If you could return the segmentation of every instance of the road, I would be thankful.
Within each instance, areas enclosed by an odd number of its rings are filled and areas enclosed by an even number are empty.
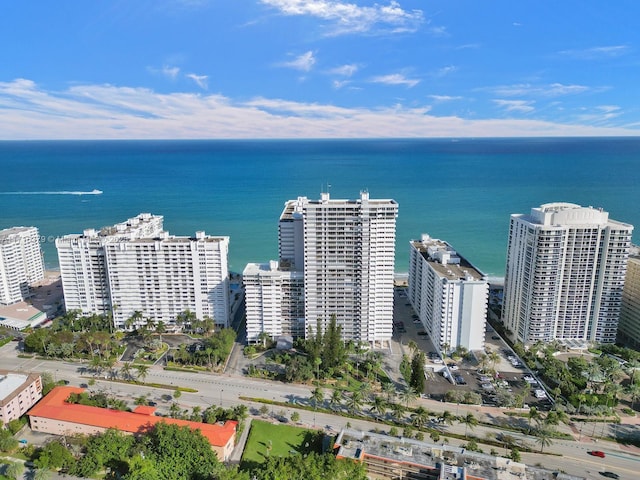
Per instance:
[[[177,401],[182,408],[190,408],[197,405],[203,407],[214,405],[229,407],[243,402],[256,413],[261,404],[244,402],[240,397],[251,397],[290,403],[290,407],[275,406],[268,415],[284,410],[289,419],[295,402],[308,403],[312,388],[303,386],[248,378],[232,374],[219,375],[200,373],[166,371],[158,367],[152,367],[144,381],[196,389],[198,393],[184,393]],[[594,480],[604,478],[598,472],[605,469],[617,472],[624,479],[635,480],[640,466],[640,449],[624,447],[612,442],[595,443],[588,435],[592,425],[588,425],[578,441],[554,440],[553,445],[545,449],[558,455],[522,454],[524,463],[562,471]],[[25,372],[50,372],[56,380],[66,379],[73,385],[85,384],[89,377],[80,375],[86,366],[78,363],[17,357],[16,342],[11,342],[0,349],[0,364],[3,368]],[[157,403],[160,410],[167,410],[172,400],[163,400],[162,395],[173,394],[172,390],[168,390],[96,379],[96,384],[92,388],[102,390],[129,400],[144,394]],[[373,422],[351,419],[335,415],[299,410],[301,424],[311,427],[328,428],[335,433],[349,422],[352,427],[365,430],[378,429],[388,431],[389,427]],[[448,404],[426,399],[420,399],[415,402],[434,412],[449,411],[457,415],[472,413],[483,422],[491,422],[506,417],[501,410],[496,408]],[[495,437],[496,429],[482,425],[468,432],[478,438]],[[450,432],[464,435],[465,427],[462,423],[444,427],[443,433]],[[536,449],[535,438],[511,432],[506,432],[513,437],[520,438]],[[606,459],[589,456],[586,452],[597,449],[606,452]],[[453,445],[467,443],[452,438],[448,441]],[[565,426],[561,426],[564,431],[571,431]],[[495,448],[499,453],[503,453],[501,448]],[[488,453],[490,446],[483,449]]]

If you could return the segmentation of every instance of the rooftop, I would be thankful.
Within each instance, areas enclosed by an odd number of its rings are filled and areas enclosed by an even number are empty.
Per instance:
[[[27,375],[14,373],[5,373],[0,375],[0,403],[8,397],[16,390],[27,381],[28,377]]]
[[[449,281],[462,280],[471,280],[476,281],[487,280],[486,275],[473,266],[470,262],[456,252],[448,243],[441,240],[431,238],[427,235],[423,235],[422,240],[415,240],[410,242],[412,247],[416,249],[440,277],[448,279]]]
[[[382,471],[380,477],[385,477],[383,470],[392,473],[397,471],[414,472],[405,478],[427,479],[435,478],[449,480],[462,478],[484,480],[511,480],[515,479],[530,480],[548,480],[554,478],[552,471],[531,467],[505,458],[464,450],[466,449],[443,444],[433,444],[412,439],[402,438],[350,429],[343,429],[336,440],[337,456],[363,461]]]
[[[131,433],[135,433],[161,422],[183,426],[187,426],[193,430],[199,430],[212,446],[224,447],[235,434],[237,427],[237,421],[228,421],[223,424],[209,424],[154,416],[155,408],[151,407],[136,408],[135,412],[127,412],[77,404],[66,403],[67,398],[73,393],[84,393],[84,388],[59,386],[55,388],[27,413],[31,417],[39,417],[103,428],[112,428]]]

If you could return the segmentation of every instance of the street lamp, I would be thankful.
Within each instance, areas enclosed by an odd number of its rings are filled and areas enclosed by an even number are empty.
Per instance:
[[[222,408],[222,394],[224,390],[222,389],[221,388],[219,392],[220,396],[220,405]]]

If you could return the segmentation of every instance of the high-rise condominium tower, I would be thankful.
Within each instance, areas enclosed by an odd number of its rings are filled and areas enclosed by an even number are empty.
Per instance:
[[[178,316],[188,310],[201,320],[207,317],[213,319],[217,325],[228,326],[229,317],[228,237],[212,237],[198,231],[194,237],[172,236],[162,230],[163,217],[141,214],[122,223],[99,230],[87,230],[81,235],[68,235],[55,241],[58,252],[66,310],[79,310],[83,314],[112,314],[115,328],[124,328],[127,320],[137,312],[141,312],[139,323],[145,323],[147,318],[172,326]]]
[[[636,256],[629,257],[622,298],[620,318],[618,329],[617,342],[636,349],[640,349],[640,257]]]
[[[517,214],[511,215],[508,244],[503,313],[504,325],[513,332],[518,341],[528,344],[538,341],[547,342],[555,339],[611,343],[615,340],[633,226],[609,219],[608,213],[600,209],[567,203],[548,203],[532,209],[529,215]]]
[[[395,233],[398,204],[392,199],[370,199],[368,192],[362,192],[359,199],[351,200],[332,200],[328,193],[322,193],[320,200],[310,200],[304,196],[286,203],[279,222],[279,241],[280,263],[295,271],[303,271],[306,330],[314,330],[319,322],[322,329],[327,327],[334,315],[345,339],[373,343],[388,341],[392,335],[393,297],[395,254]]]
[[[420,241],[411,241],[410,246],[410,258],[408,288],[408,297],[420,320],[437,348],[451,351],[460,346],[470,351],[484,349],[484,340],[489,286],[486,276],[477,269],[445,242],[423,235]]]
[[[44,279],[44,265],[40,245],[40,239],[37,227],[14,227],[0,231],[0,304],[10,304],[22,301],[29,296],[29,285]]]

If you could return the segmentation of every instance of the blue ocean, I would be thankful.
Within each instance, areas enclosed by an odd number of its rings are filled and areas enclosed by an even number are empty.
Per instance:
[[[358,198],[360,190],[368,190],[372,198],[393,198],[400,204],[397,225],[396,272],[407,272],[409,241],[425,233],[451,243],[456,250],[489,276],[503,277],[510,213],[527,213],[533,207],[547,202],[562,201],[605,208],[613,219],[640,226],[640,138],[525,138],[501,139],[197,141],[92,141],[0,142],[0,228],[23,225],[39,227],[47,267],[57,268],[54,237],[117,223],[144,211],[165,216],[165,228],[174,235],[189,235],[200,229],[210,234],[230,236],[230,269],[240,273],[248,262],[262,262],[277,258],[277,222],[285,201],[301,196],[315,198],[328,189],[332,198]],[[76,194],[97,190],[103,194]]]

